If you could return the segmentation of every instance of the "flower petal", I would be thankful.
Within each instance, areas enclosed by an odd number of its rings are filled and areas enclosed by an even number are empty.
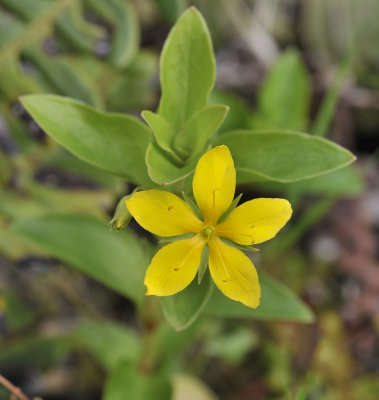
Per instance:
[[[190,208],[185,202],[175,195],[169,192],[156,190],[148,190],[144,191],[136,192],[130,200],[126,200],[126,204],[131,214],[143,228],[157,235],[164,236],[176,236],[192,232],[196,233],[200,231],[202,227],[202,223],[193,213]]]
[[[259,305],[261,293],[258,277],[255,267],[247,256],[242,252],[224,243],[218,238],[213,238],[208,242],[210,253],[209,267],[212,278],[219,289],[228,297],[234,300],[239,301],[249,307],[255,308]]]
[[[292,211],[290,203],[286,199],[268,198],[259,198],[244,203],[233,210],[224,222],[216,226],[216,235],[227,238],[237,243],[245,245],[257,244],[273,238],[291,217]]]
[[[200,263],[201,255],[205,242],[199,234],[191,238],[171,243],[165,246],[157,252],[153,258],[151,263],[147,270],[145,278],[145,284],[148,290],[146,295],[169,296],[177,293],[187,287],[195,277]]]
[[[236,173],[230,152],[227,146],[223,145],[214,148],[203,155],[198,162],[193,179],[193,190],[196,201],[203,214],[204,222],[214,225],[220,217],[228,208],[233,200],[236,182]]]

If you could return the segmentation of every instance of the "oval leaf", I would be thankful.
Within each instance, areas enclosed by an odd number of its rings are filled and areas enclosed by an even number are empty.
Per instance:
[[[72,99],[51,95],[29,95],[21,98],[22,104],[40,126],[60,144],[78,157],[102,169],[125,177],[135,184],[140,185],[151,184],[145,163],[145,153],[151,138],[150,130],[135,117],[118,114],[100,112],[84,104]]]
[[[168,154],[166,155],[155,143],[151,143],[146,154],[146,160],[149,175],[152,181],[158,184],[167,185],[178,181],[190,175],[195,169],[197,162],[201,155],[199,154],[188,161],[187,164],[182,167],[176,165],[168,159]]]
[[[177,135],[175,138],[174,144],[175,148],[181,151],[185,156],[196,154],[201,151],[212,136],[224,120],[228,112],[229,108],[223,105],[212,105],[201,110],[192,116]]]
[[[215,290],[206,308],[206,313],[222,317],[254,318],[268,320],[282,320],[299,322],[304,323],[311,323],[314,319],[314,315],[307,305],[303,302],[288,288],[275,279],[260,272],[259,277],[261,288],[261,304],[255,309],[249,308],[238,302],[232,301],[226,297],[219,291]]]
[[[169,323],[178,331],[185,329],[191,325],[198,317],[210,298],[212,287],[211,280],[209,272],[206,271],[200,285],[196,277],[187,288],[175,295],[160,298],[164,314]]]
[[[196,8],[192,7],[181,16],[172,29],[164,45],[161,57],[161,71],[160,75],[162,91],[162,95],[158,112],[177,129],[181,128],[186,121],[197,111],[207,106],[209,94],[213,86],[215,77],[215,64],[209,31],[203,18]]]
[[[137,240],[131,232],[123,231],[110,233],[108,224],[88,216],[70,215],[46,215],[27,220],[19,220],[12,226],[12,230],[40,246],[52,255],[123,295],[138,301],[143,297],[144,289],[143,282],[147,261]]]
[[[223,135],[216,140],[215,144],[225,144],[230,148],[237,171],[239,183],[245,183],[260,180],[269,180],[287,183],[315,177],[341,168],[353,162],[356,158],[349,151],[326,139],[292,131],[281,131],[277,130],[269,131],[236,130]]]

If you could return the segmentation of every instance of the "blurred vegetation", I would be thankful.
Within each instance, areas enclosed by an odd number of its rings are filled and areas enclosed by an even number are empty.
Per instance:
[[[198,0],[0,0],[0,373],[31,395],[46,399],[121,399],[117,387],[134,383],[136,399],[170,398],[186,400],[191,393],[195,399],[372,400],[378,399],[379,343],[378,263],[379,191],[379,41],[379,1],[329,0],[218,0],[214,1]],[[128,284],[122,276],[115,292],[85,274],[98,259],[96,249],[107,241],[105,223],[110,220],[119,200],[130,190],[124,181],[74,157],[44,133],[20,105],[19,95],[43,93],[66,95],[103,110],[139,114],[141,109],[156,109],[159,94],[158,57],[170,27],[189,4],[199,8],[209,25],[215,46],[218,78],[211,102],[228,104],[231,110],[218,135],[239,128],[300,130],[329,138],[358,154],[358,163],[327,175],[291,184],[267,182],[240,186],[246,200],[258,196],[289,198],[296,213],[290,228],[253,259],[296,292],[315,312],[317,321],[310,325],[236,318],[203,317],[188,329],[177,333],[168,326],[161,326],[153,337],[154,358],[162,361],[155,376],[144,375],[132,367],[141,354],[141,321],[132,302],[121,295]],[[93,254],[72,260],[34,244],[11,227],[18,221],[51,213],[69,213],[81,228],[72,232],[63,224],[53,234],[42,226],[35,234],[64,235],[79,248],[84,235],[93,247]],[[118,232],[117,251],[121,254],[131,238],[127,232]],[[10,399],[9,391],[0,388],[0,399]],[[149,256],[149,250],[139,256],[143,263]],[[114,257],[122,272],[121,257]],[[154,308],[145,313],[160,313]]]

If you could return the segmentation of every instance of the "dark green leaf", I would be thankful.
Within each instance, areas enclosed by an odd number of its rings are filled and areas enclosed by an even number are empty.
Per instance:
[[[86,105],[72,99],[50,95],[30,95],[21,98],[22,103],[39,125],[59,143],[80,158],[102,169],[125,177],[134,183],[142,185],[151,183],[147,173],[145,162],[145,155],[151,136],[149,129],[135,117],[118,114],[100,112]]]
[[[146,259],[138,242],[132,233],[124,231],[110,233],[108,224],[91,217],[76,215],[46,215],[27,220],[20,220],[13,225],[12,230],[40,246],[54,256],[118,292],[137,301],[141,300],[144,290],[143,282],[146,266]]]
[[[215,144],[224,144],[228,146],[231,152],[237,172],[239,183],[245,183],[260,180],[271,180],[285,183],[298,181],[311,178],[328,173],[346,166],[353,162],[355,158],[349,151],[334,143],[323,138],[292,131],[266,131],[236,130],[223,135],[218,138]]]
[[[210,297],[212,288],[210,274],[206,273],[200,285],[195,278],[187,288],[175,295],[160,298],[164,314],[169,323],[177,330],[185,329],[193,323],[198,317],[208,301]]]

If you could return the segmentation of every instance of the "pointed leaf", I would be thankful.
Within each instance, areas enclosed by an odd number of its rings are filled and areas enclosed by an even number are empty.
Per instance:
[[[159,108],[159,114],[172,123],[176,129],[180,129],[183,125],[194,113],[208,105],[208,97],[214,83],[215,75],[215,64],[209,31],[203,18],[196,8],[191,7],[180,17],[172,29],[164,45],[161,57],[161,78],[162,95]]]
[[[179,157],[173,150],[172,145],[175,135],[175,130],[173,126],[166,120],[160,115],[149,111],[143,111],[141,115],[147,123],[153,132],[154,136],[159,147],[168,153],[172,158],[175,163],[179,165],[183,164],[183,161]]]
[[[151,180],[157,184],[166,185],[176,182],[190,175],[195,169],[197,162],[201,155],[202,154],[197,155],[187,162],[183,167],[179,167],[169,160],[168,155],[154,143],[151,143],[148,148],[146,155],[146,162]]]
[[[192,116],[184,126],[182,130],[176,135],[174,142],[174,147],[179,150],[188,157],[189,155],[196,154],[202,150],[208,141],[222,123],[228,113],[229,107],[222,105],[215,105],[213,106],[209,106],[201,110]]]
[[[24,220],[19,220],[11,227],[13,231],[41,247],[55,257],[61,260],[114,290],[137,301],[141,300],[144,290],[143,281],[146,268],[146,258],[135,236],[129,231],[110,232],[108,224],[91,217],[76,215],[63,215],[51,214]]]
[[[278,130],[268,131],[237,130],[221,135],[214,144],[224,144],[228,146],[233,157],[239,183],[245,183],[260,180],[269,180],[287,183],[315,177],[345,167],[356,159],[349,151],[326,139],[292,131],[282,131]]]
[[[211,279],[208,271],[204,276],[200,286],[195,278],[187,288],[175,295],[160,298],[164,314],[169,323],[177,330],[185,329],[193,323],[198,317],[208,301],[210,297],[212,288]]]
[[[21,98],[22,104],[40,126],[60,144],[80,158],[102,169],[125,177],[135,184],[151,184],[145,163],[145,153],[151,138],[150,130],[135,117],[119,114],[100,112],[84,104],[72,99],[51,95],[29,95]]]

